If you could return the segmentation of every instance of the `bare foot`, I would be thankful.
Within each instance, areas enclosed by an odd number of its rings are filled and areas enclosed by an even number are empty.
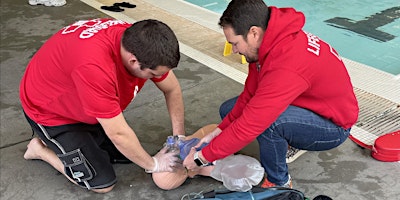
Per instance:
[[[27,146],[27,149],[24,155],[24,157],[26,160],[35,159],[41,159],[41,152],[45,151],[47,147],[44,144],[40,139],[35,137],[36,138],[31,139],[31,140]]]

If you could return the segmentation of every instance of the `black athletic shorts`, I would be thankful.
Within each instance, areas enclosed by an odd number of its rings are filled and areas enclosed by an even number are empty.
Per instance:
[[[56,153],[64,165],[66,174],[81,186],[88,189],[100,189],[110,187],[116,183],[116,176],[111,163],[131,163],[128,159],[119,152],[107,136],[100,124],[91,125],[82,123],[62,125],[60,126],[43,126],[36,123],[26,115],[25,115],[34,132],[44,141],[46,145]]]

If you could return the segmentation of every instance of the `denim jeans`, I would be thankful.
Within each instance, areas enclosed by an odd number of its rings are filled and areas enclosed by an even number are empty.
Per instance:
[[[349,135],[350,129],[346,130],[330,121],[309,110],[302,108],[290,105],[277,119],[271,126],[258,136],[257,140],[259,144],[260,152],[260,159],[261,163],[264,168],[267,175],[267,179],[278,186],[283,185],[288,181],[288,167],[286,163],[286,154],[289,145],[298,149],[313,151],[319,151],[328,150],[337,147],[345,141]],[[237,97],[225,101],[220,107],[220,115],[222,119],[231,111],[236,102]]]

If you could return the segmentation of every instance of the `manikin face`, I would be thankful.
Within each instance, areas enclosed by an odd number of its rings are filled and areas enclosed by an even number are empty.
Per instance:
[[[225,26],[224,28],[223,26],[223,31],[226,38],[229,43],[232,44],[232,50],[234,53],[238,53],[241,55],[245,56],[247,62],[249,63],[258,61],[258,51],[260,43],[260,32],[256,32],[261,30],[259,28],[254,26],[250,28],[249,32],[246,36],[238,35],[236,35],[232,27],[230,26]],[[243,38],[246,37],[247,41]]]
[[[140,68],[140,64],[135,56],[131,53],[127,51],[122,47],[121,49],[121,53],[122,61],[127,71],[133,76],[146,79],[155,78],[160,78],[170,70],[171,69],[166,66],[157,66],[154,70],[147,68],[142,69]]]

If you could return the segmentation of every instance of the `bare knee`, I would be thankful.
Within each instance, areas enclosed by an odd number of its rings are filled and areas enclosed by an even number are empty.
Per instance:
[[[100,193],[107,193],[111,191],[115,185],[113,185],[111,186],[106,188],[98,189],[92,189],[93,192]]]

